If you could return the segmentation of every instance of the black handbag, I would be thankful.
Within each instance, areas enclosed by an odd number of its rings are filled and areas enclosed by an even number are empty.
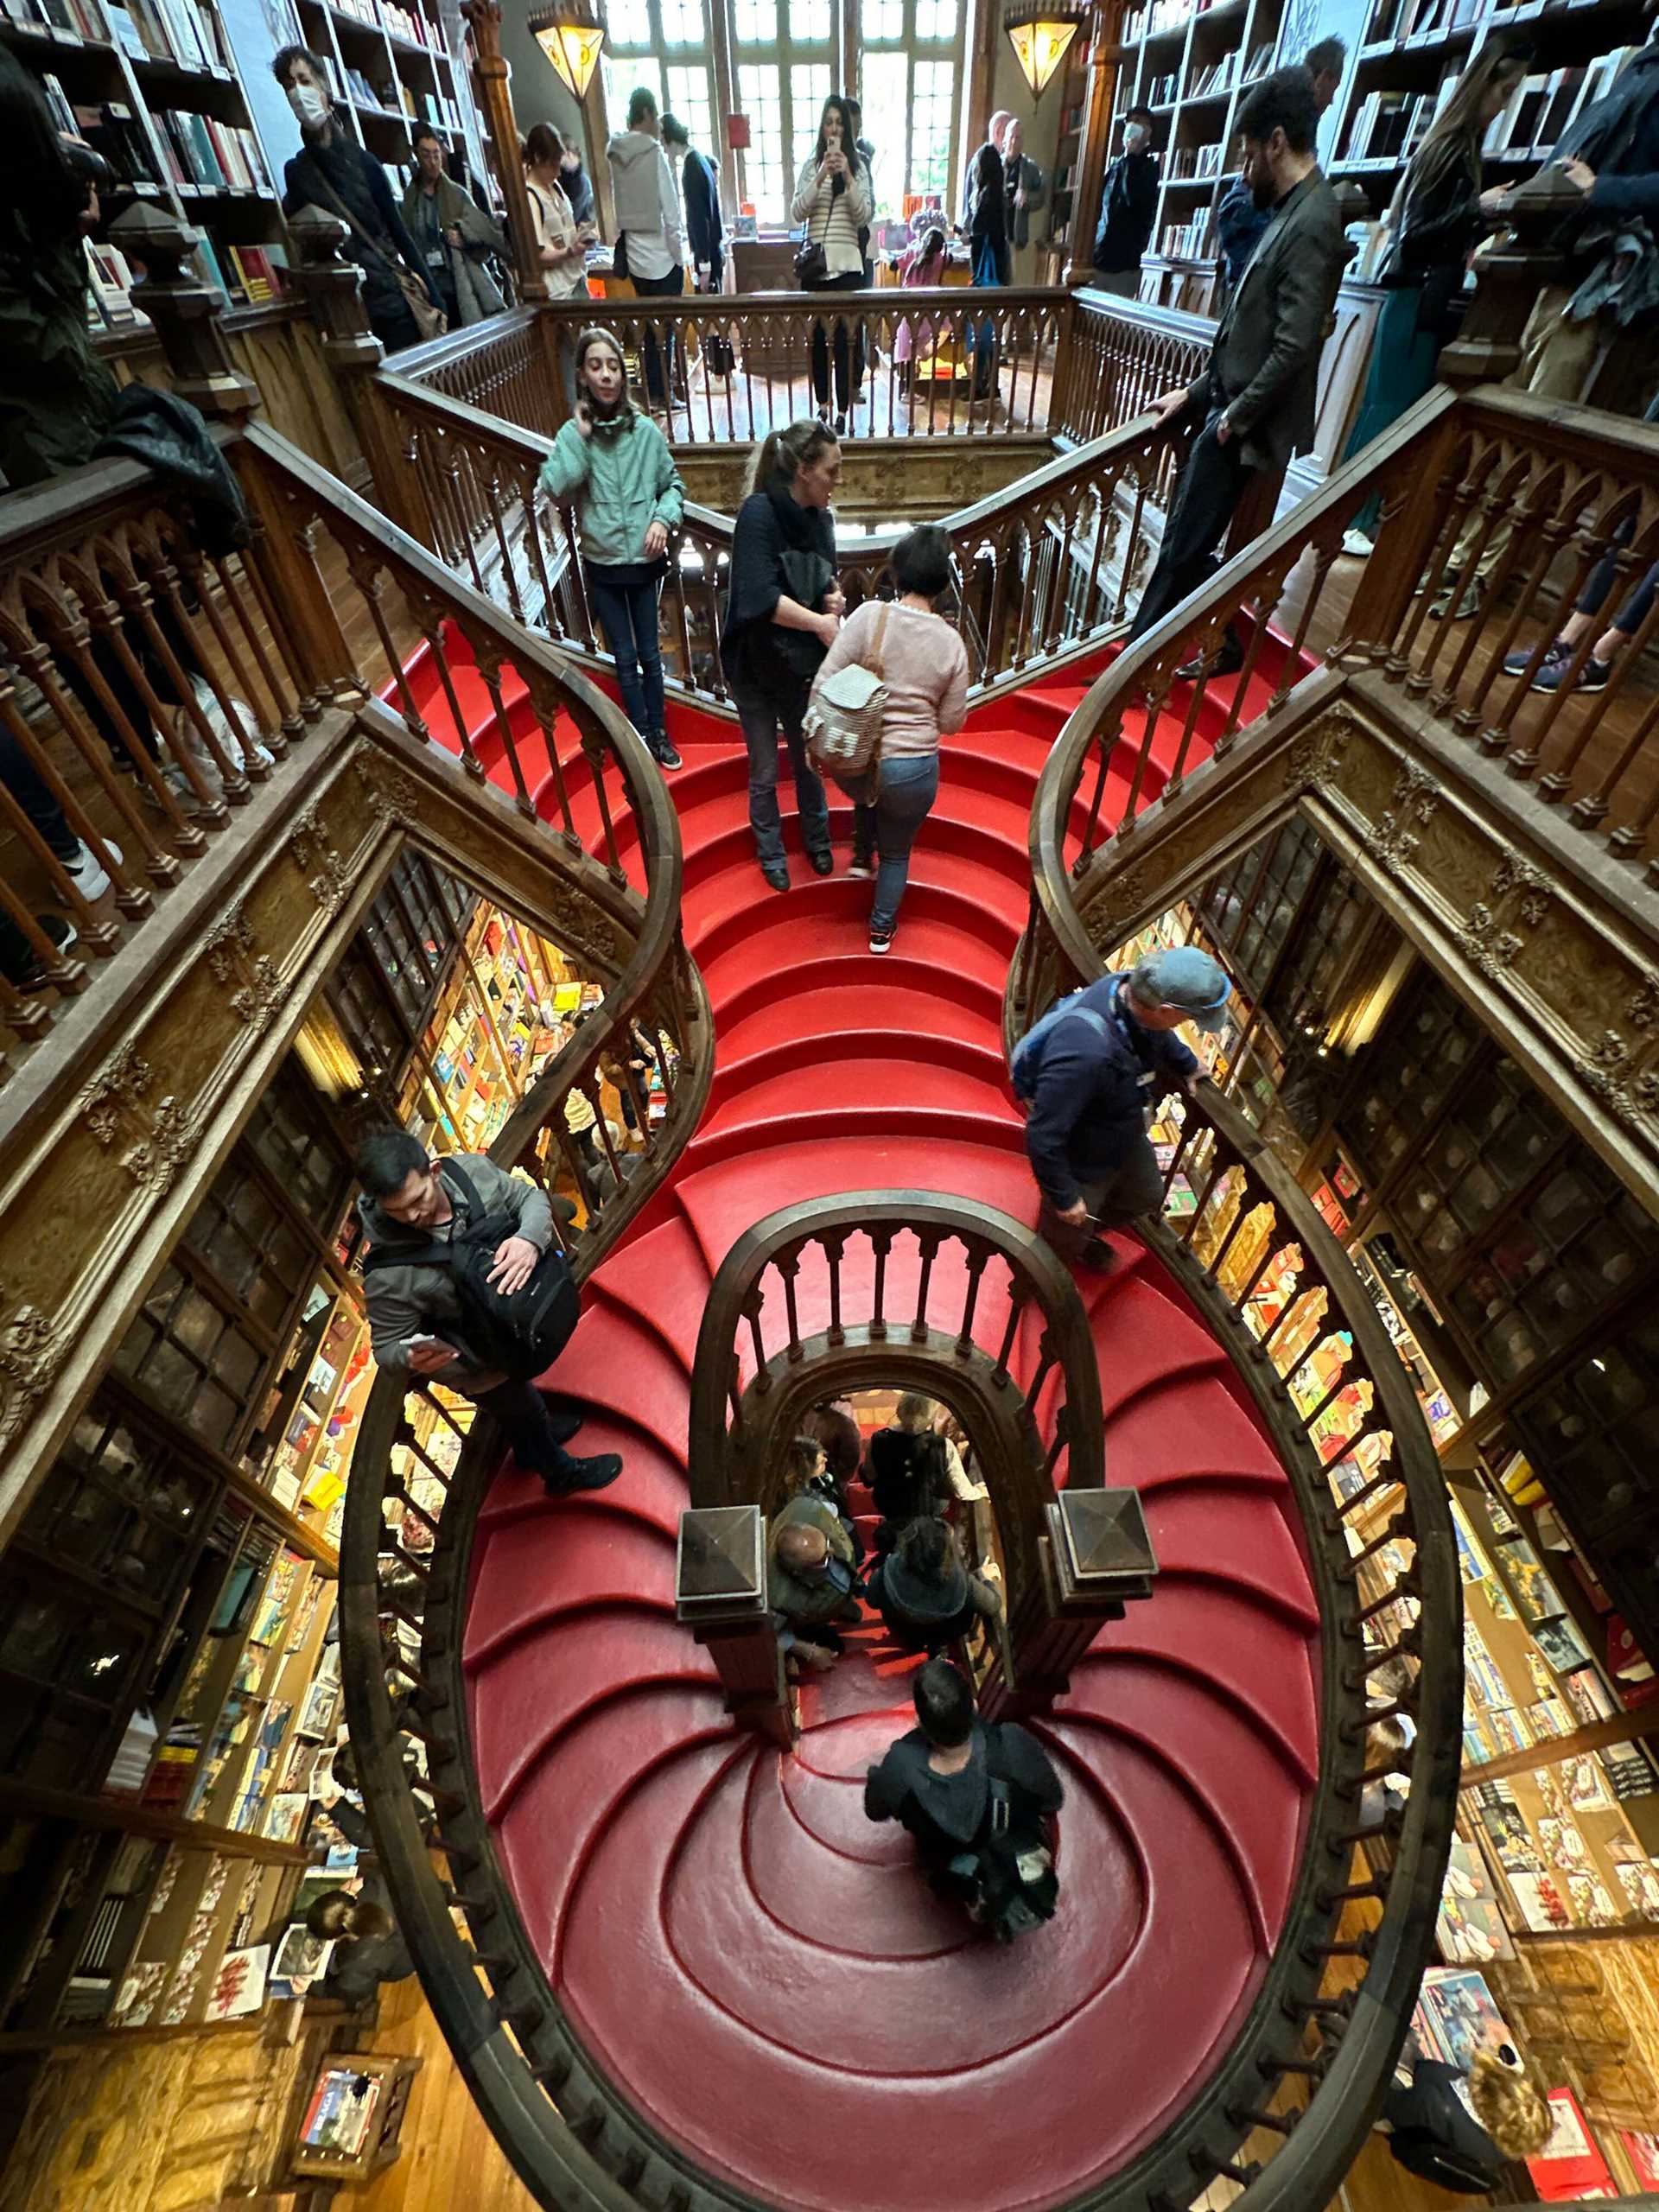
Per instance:
[[[621,280],[631,280],[627,251],[627,234],[622,231],[617,237],[612,251],[612,275]]]
[[[788,595],[815,613],[822,611],[823,601],[836,584],[836,573],[831,562],[821,553],[807,548],[786,547],[779,556]],[[828,650],[813,632],[773,626],[772,642],[791,671],[809,681],[815,675]]]
[[[803,289],[818,289],[827,283],[829,275],[825,249],[823,243],[807,239],[797,249],[794,263],[795,276]]]

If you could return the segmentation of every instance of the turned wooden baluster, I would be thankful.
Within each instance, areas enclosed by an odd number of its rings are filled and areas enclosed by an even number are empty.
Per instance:
[[[142,268],[143,275],[131,289],[132,305],[150,318],[165,357],[173,391],[210,420],[239,423],[261,404],[257,387],[232,366],[222,325],[224,295],[185,265],[202,242],[202,234],[155,202],[139,199],[109,225],[110,241]]]

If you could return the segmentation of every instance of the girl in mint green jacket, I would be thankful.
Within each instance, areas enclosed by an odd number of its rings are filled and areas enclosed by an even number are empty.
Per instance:
[[[594,327],[581,333],[575,351],[576,413],[560,430],[539,481],[554,499],[575,505],[588,596],[613,655],[625,712],[664,769],[678,769],[682,760],[667,736],[658,613],[669,536],[681,520],[685,490],[661,429],[632,404],[621,344],[609,331]]]

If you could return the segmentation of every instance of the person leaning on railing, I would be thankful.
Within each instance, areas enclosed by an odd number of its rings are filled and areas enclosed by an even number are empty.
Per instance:
[[[475,1223],[505,1216],[513,1226],[494,1251],[491,1285],[505,1295],[523,1288],[552,1239],[552,1212],[546,1195],[533,1183],[508,1174],[485,1155],[464,1155],[458,1163],[471,1192],[409,1133],[391,1129],[368,1138],[357,1153],[354,1169],[364,1189],[356,1210],[370,1248],[408,1246],[409,1263],[365,1268],[365,1294],[373,1355],[378,1367],[435,1382],[472,1399],[498,1420],[520,1469],[541,1477],[550,1495],[605,1487],[619,1477],[623,1462],[615,1453],[575,1458],[563,1448],[582,1426],[579,1414],[555,1413],[537,1386],[480,1364],[466,1350],[460,1298],[450,1268],[417,1255],[435,1244],[451,1244]]]
[[[1210,1034],[1222,1029],[1231,985],[1213,957],[1192,946],[1154,952],[1125,974],[1109,975],[1052,1007],[1014,1051],[1011,1070],[1015,1094],[1027,1105],[1027,1150],[1041,1195],[1039,1231],[1064,1259],[1097,1271],[1109,1270],[1116,1258],[1103,1233],[1161,1210],[1164,1178],[1147,1135],[1148,1116],[1166,1091],[1192,1089],[1203,1072],[1197,1058],[1172,1032],[1188,1020]]]

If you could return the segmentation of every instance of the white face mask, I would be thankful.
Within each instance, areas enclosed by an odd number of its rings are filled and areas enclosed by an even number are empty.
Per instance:
[[[1126,150],[1133,154],[1141,150],[1148,144],[1149,135],[1145,127],[1137,124],[1126,126],[1124,143]]]
[[[318,127],[326,120],[327,110],[324,97],[315,86],[304,84],[295,84],[288,89],[288,98],[290,106],[302,127]]]

